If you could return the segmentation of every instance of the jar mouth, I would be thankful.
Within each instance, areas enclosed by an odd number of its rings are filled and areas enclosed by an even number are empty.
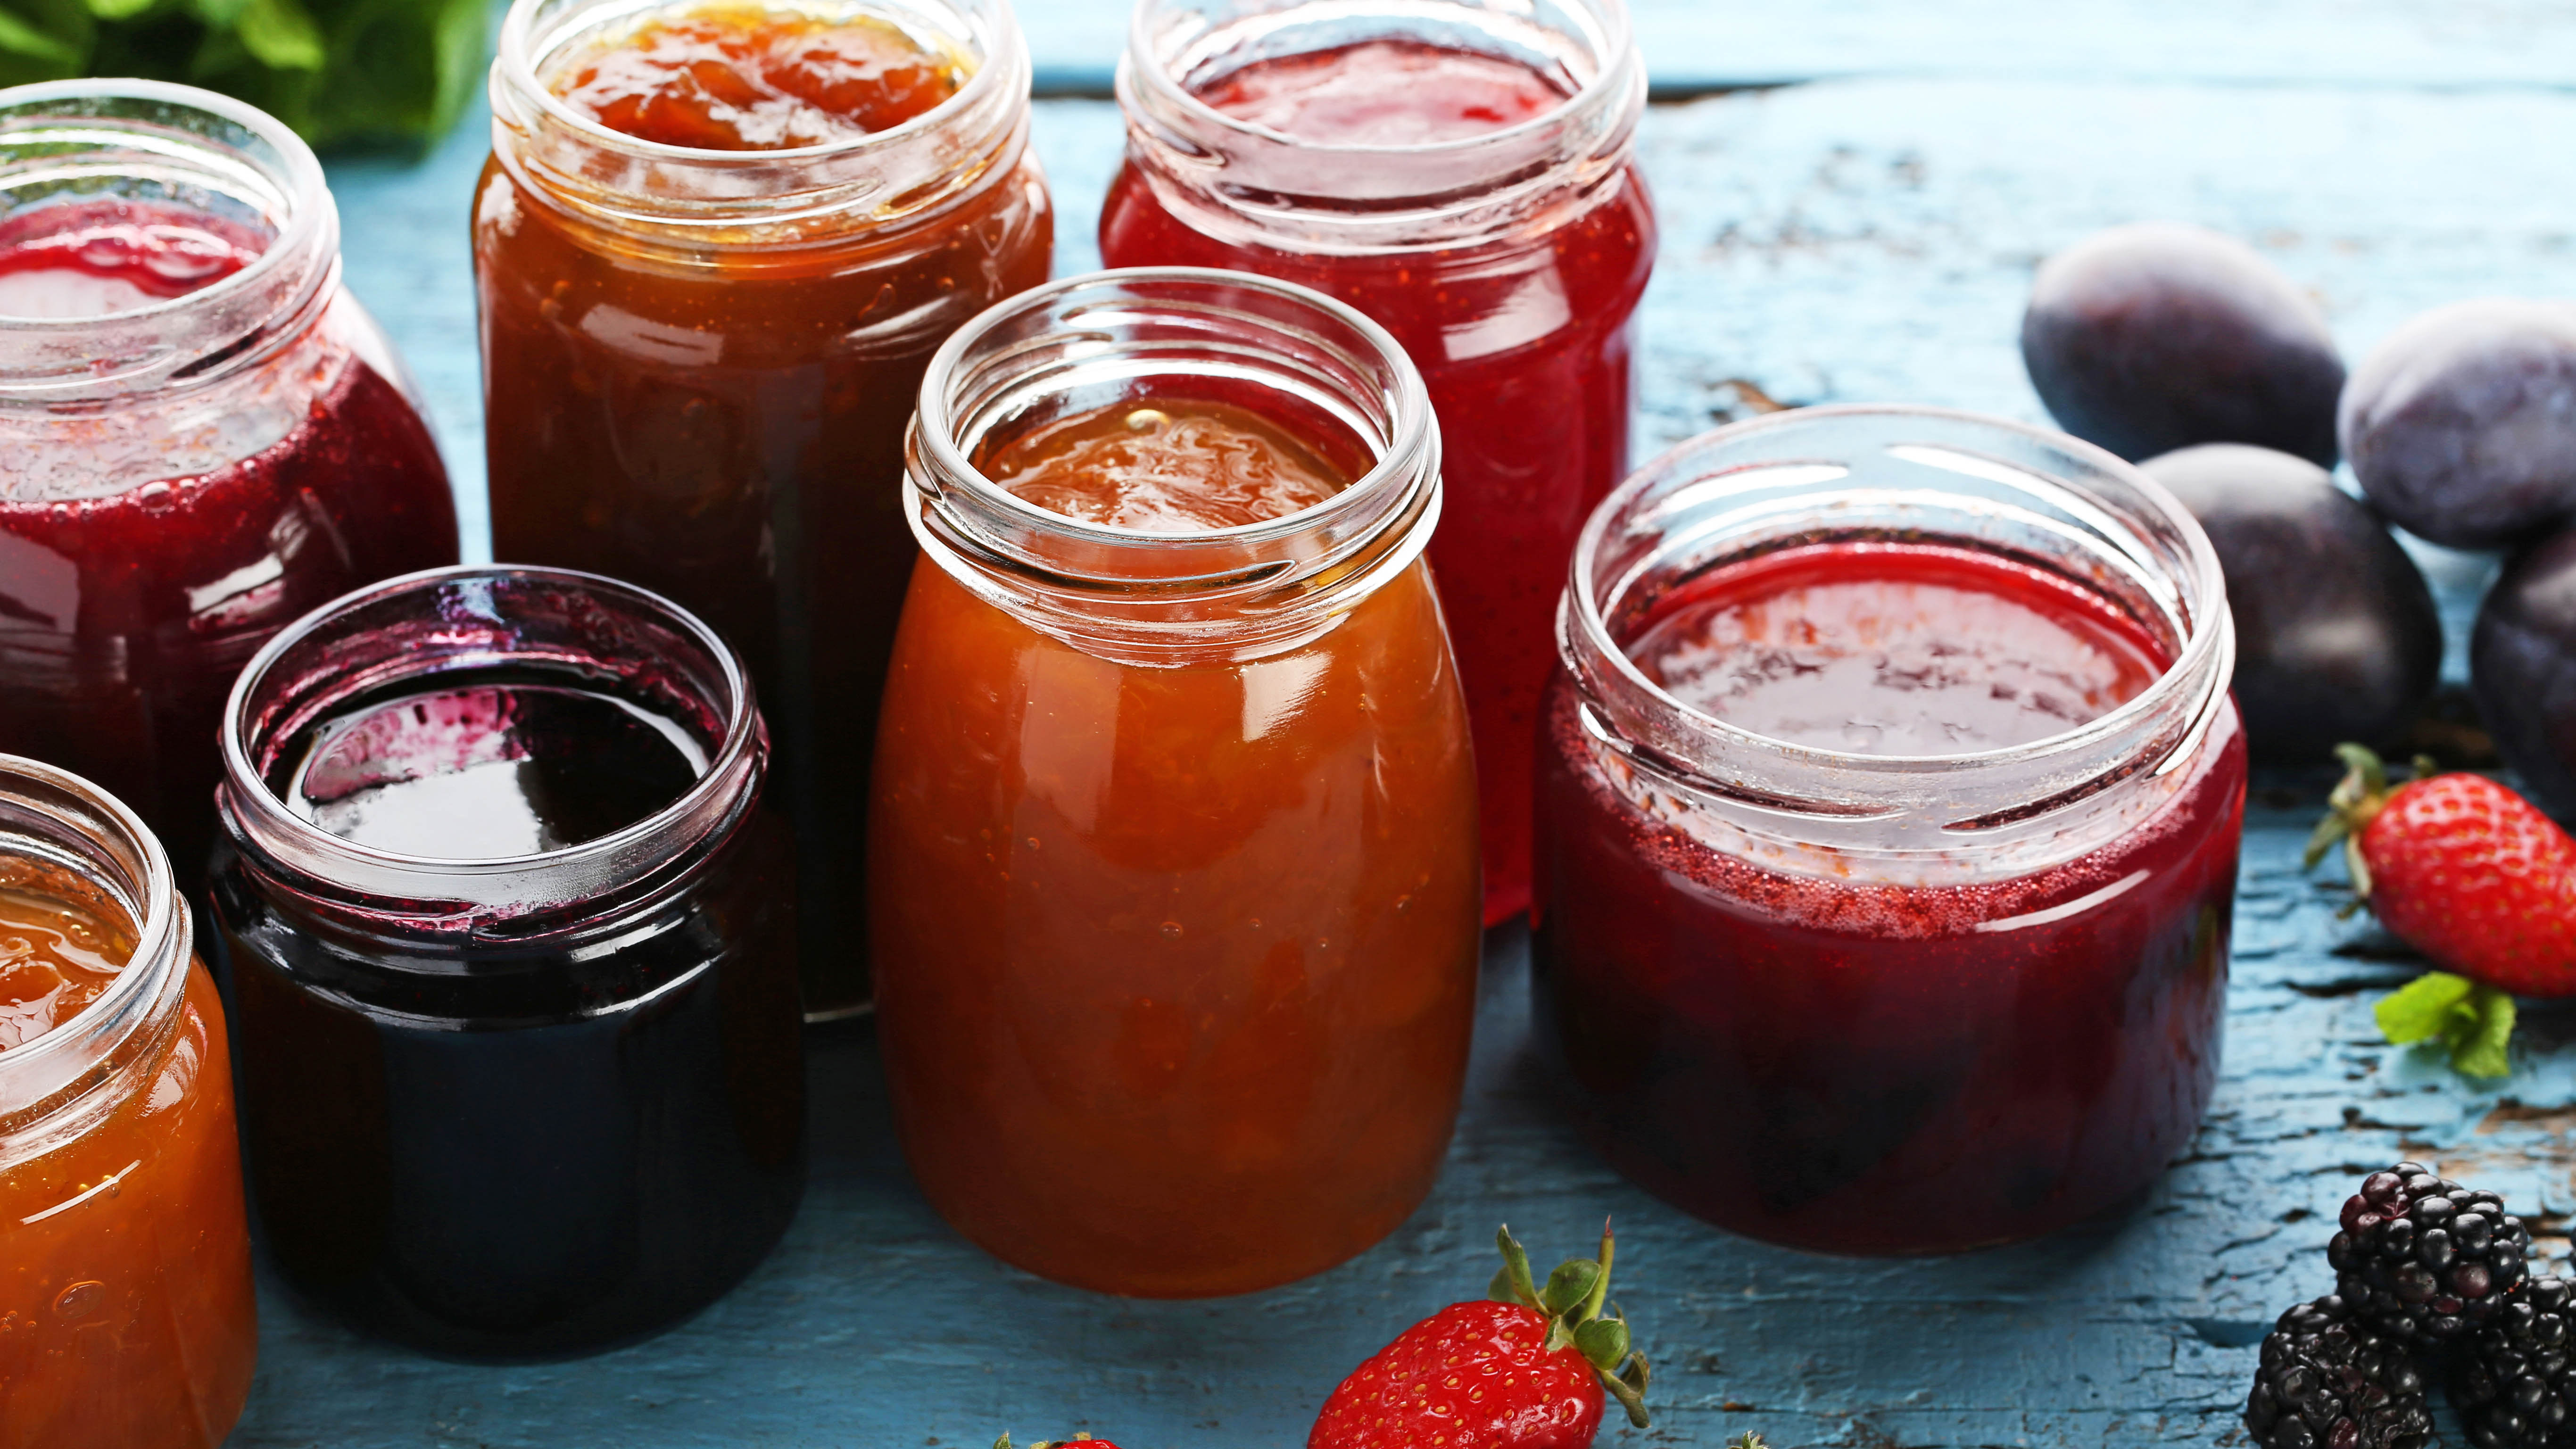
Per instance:
[[[154,1015],[157,1005],[183,987],[191,926],[165,849],[127,805],[83,778],[30,759],[0,753],[0,850],[52,865],[98,889],[120,909],[134,928],[134,950],[114,983],[67,1021],[24,1045],[0,1052],[0,1119],[61,1093]]]
[[[547,86],[538,72],[541,63],[582,35],[662,11],[686,8],[673,0],[624,0],[554,17],[554,29],[539,33],[539,12],[549,8],[572,9],[556,0],[515,0],[505,18],[491,80],[497,108],[504,85],[535,101],[549,119],[600,147],[643,159],[721,169],[794,165],[899,149],[982,108],[1017,75],[1018,89],[1026,86],[1024,47],[1008,0],[981,0],[977,6],[942,7],[946,16],[962,23],[954,30],[932,25],[929,13],[912,6],[851,5],[832,8],[897,21],[911,19],[943,38],[976,45],[975,68],[956,92],[928,110],[884,130],[804,147],[752,150],[695,148],[654,141],[616,130],[577,110]]]
[[[25,214],[26,195],[120,196],[93,188],[120,179],[162,188],[190,209],[243,213],[269,232],[262,252],[240,270],[184,294],[100,315],[59,318],[0,314],[0,397],[88,393],[157,371],[178,382],[208,380],[253,364],[302,330],[296,323],[326,298],[337,275],[337,218],[322,166],[304,140],[269,114],[230,97],[188,86],[137,79],[81,79],[0,89],[0,196],[12,214]],[[258,345],[263,327],[270,329],[270,346]]]
[[[1974,781],[2021,778],[2038,805],[2139,767],[2171,770],[2209,726],[2233,671],[2233,633],[2217,556],[2197,522],[2163,486],[2109,452],[2054,431],[1971,413],[1926,407],[1838,405],[1798,409],[1730,425],[1681,444],[1645,464],[1598,506],[1579,537],[1560,614],[1560,644],[1569,668],[1616,721],[1615,733],[1690,774],[1785,803],[1846,813],[1905,809]],[[1886,755],[1837,750],[1755,733],[1691,705],[1658,684],[1629,656],[1618,620],[1640,590],[1782,546],[1891,536],[1984,548],[2006,556],[2051,557],[2160,636],[2169,662],[2142,692],[2083,724],[2018,745],[1954,754]]]
[[[676,859],[740,811],[745,781],[765,757],[766,740],[746,667],[731,646],[694,615],[656,594],[604,576],[556,568],[463,564],[405,574],[344,596],[306,615],[272,637],[244,667],[227,698],[221,737],[225,776],[218,804],[232,834],[298,874],[375,898],[465,909],[535,910],[572,903],[642,877]],[[566,639],[513,632],[536,615],[526,602],[576,601],[607,616],[601,637],[676,642],[698,657],[680,662],[700,677],[681,681],[711,695],[706,767],[678,798],[640,820],[590,840],[539,852],[471,858],[409,854],[351,841],[293,812],[269,782],[285,745],[341,707],[394,686],[493,665],[532,663],[573,669],[597,660]]]

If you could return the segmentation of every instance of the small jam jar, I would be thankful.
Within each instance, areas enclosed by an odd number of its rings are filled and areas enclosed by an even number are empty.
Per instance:
[[[1857,1254],[1936,1253],[2040,1235],[2117,1203],[2151,1184],[2193,1135],[2217,1077],[2246,750],[2228,687],[2234,646],[2218,563],[2198,525],[2158,484],[2103,451],[2054,433],[1938,410],[1827,407],[1790,412],[1712,432],[1649,463],[1587,523],[1558,620],[1563,665],[1547,699],[1539,767],[1538,1028],[1600,1149],[1648,1189],[1726,1229],[1794,1247]]]
[[[1554,664],[1550,627],[1572,545],[1589,511],[1628,472],[1634,318],[1656,254],[1656,217],[1633,150],[1647,79],[1621,0],[1140,0],[1116,88],[1128,129],[1127,158],[1101,214],[1100,253],[1111,267],[1185,265],[1233,268],[1303,284],[1350,304],[1390,331],[1421,371],[1443,432],[1448,513],[1429,546],[1470,707],[1480,781],[1485,921],[1517,918],[1529,900],[1531,752],[1538,700]]]
[[[1368,1248],[1411,1213],[1438,1174],[1463,1089],[1479,950],[1474,778],[1465,707],[1422,549],[1439,516],[1439,435],[1418,377],[1386,331],[1316,292],[1241,274],[1176,269],[1102,273],[1055,283],[986,313],[943,348],[925,381],[910,450],[908,505],[922,546],[889,678],[869,827],[880,1030],[897,1126],[920,1188],[949,1223],[1000,1258],[1061,1282],[1133,1296],[1192,1297],[1251,1291],[1312,1274]]]
[[[787,833],[762,807],[767,745],[742,662],[710,629],[663,599],[614,581],[561,571],[470,566],[415,574],[348,596],[285,630],[247,666],[227,705],[215,898],[240,1036],[244,1142],[265,1237],[289,1283],[360,1327],[440,1355],[517,1359],[581,1353],[657,1332],[720,1296],[759,1261],[793,1217],[805,1174],[802,1064]]]
[[[651,588],[701,616],[743,652],[776,741],[780,803],[796,826],[807,1012],[815,1019],[852,1015],[867,1005],[863,813],[879,695],[915,549],[900,508],[904,432],[928,358],[952,331],[989,305],[1047,278],[1053,207],[1029,135],[1030,60],[1005,0],[800,3],[796,0],[517,0],[505,23],[492,76],[493,155],[476,192],[473,217],[495,557],[599,572]]]
[[[164,851],[132,811],[90,783],[32,760],[0,755],[0,1445],[10,1449],[215,1449],[244,1408],[256,1356],[256,1318],[223,1011],[208,973],[192,956],[190,915]]]
[[[449,483],[409,377],[376,325],[341,287],[337,216],[316,157],[284,124],[238,101],[195,89],[136,80],[78,80],[0,90],[0,679],[0,747],[73,769],[113,790],[158,834],[188,887],[200,883],[213,833],[212,796],[220,771],[216,734],[225,694],[240,666],[281,626],[352,587],[459,558]]]

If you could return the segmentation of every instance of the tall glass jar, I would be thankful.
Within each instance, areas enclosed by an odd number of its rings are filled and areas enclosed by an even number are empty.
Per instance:
[[[1712,432],[1653,461],[1601,506],[1582,535],[1559,623],[1564,666],[1548,697],[1539,778],[1538,1022],[1596,1140],[1617,1167],[1653,1191],[1725,1228],[1796,1247],[1854,1253],[1940,1252],[2044,1234],[2148,1186],[2192,1137],[2216,1080],[2245,770],[2245,742],[2228,693],[2233,639],[2216,556],[2193,519],[2156,483],[2103,451],[2054,433],[1932,409],[1804,409]],[[1864,647],[1849,667],[1799,653],[1819,614],[1790,618],[1775,656],[1741,671],[1803,675],[1803,707],[1851,732],[1830,748],[1754,732],[1693,704],[1651,656],[1663,622],[1747,569],[1787,566],[1868,601],[1873,628],[1916,606],[1934,611],[1928,648]],[[1957,688],[1978,699],[2036,701],[2078,722],[2004,749],[1864,752],[1882,703]],[[2039,698],[2103,662],[2048,658],[2089,638],[2135,652],[2134,696],[2098,713]],[[2047,611],[2082,630],[2052,634]]]
[[[242,662],[288,621],[354,586],[459,557],[449,482],[407,375],[374,323],[341,288],[336,212],[314,154],[283,124],[235,100],[188,88],[133,80],[78,80],[0,90],[0,678],[0,749],[42,758],[97,780],[129,804],[161,839],[186,882],[200,879],[210,841],[222,700]]]
[[[243,1139],[267,1244],[291,1284],[362,1328],[434,1352],[474,1359],[583,1353],[659,1331],[715,1299],[758,1263],[792,1219],[805,1177],[803,1078],[787,831],[762,809],[767,743],[740,659],[702,623],[644,590],[570,571],[470,566],[411,575],[347,597],[282,632],[244,671],[225,714],[224,849],[213,887],[242,1042]]]
[[[1530,752],[1538,698],[1553,663],[1549,628],[1566,561],[1587,512],[1628,470],[1633,320],[1656,250],[1655,216],[1632,149],[1646,81],[1621,0],[1439,0],[1351,5],[1340,0],[1140,0],[1117,86],[1128,124],[1128,155],[1101,217],[1101,252],[1110,266],[1186,264],[1235,268],[1301,283],[1354,306],[1394,334],[1423,374],[1444,435],[1448,514],[1430,549],[1469,701],[1479,764],[1486,922],[1516,917],[1529,901]]]
[[[13,928],[0,948],[0,974],[17,1028],[27,1007],[54,992],[83,989],[46,961],[38,921],[62,931],[113,978],[73,1012],[30,1040],[0,1042],[0,1445],[10,1449],[214,1449],[226,1439],[247,1398],[256,1354],[256,1320],[223,1011],[209,976],[192,958],[190,915],[167,856],[132,811],[90,783],[31,760],[0,755],[0,912]]]
[[[852,1013],[866,1003],[863,818],[878,699],[915,547],[899,511],[903,429],[930,353],[968,317],[1046,278],[1052,239],[1052,206],[1028,136],[1030,71],[1019,32],[1004,0],[930,0],[881,12],[973,68],[953,97],[904,124],[864,137],[784,150],[707,151],[636,138],[576,111],[549,85],[563,55],[608,43],[655,16],[692,14],[692,3],[642,7],[623,0],[520,0],[507,18],[493,75],[494,149],[474,209],[495,554],[502,559],[587,569],[649,586],[702,616],[745,654],[776,740],[783,800],[796,822],[807,1011],[816,1018]]]
[[[1474,783],[1463,700],[1421,552],[1440,513],[1439,436],[1418,377],[1386,332],[1319,294],[1246,275],[1172,270],[1104,273],[1060,282],[988,312],[945,345],[925,380],[911,445],[906,504],[927,557],[915,571],[889,680],[870,827],[881,1036],[899,1131],[920,1187],[949,1223],[998,1256],[1056,1280],[1127,1295],[1182,1298],[1248,1291],[1309,1275],[1361,1251],[1393,1229],[1428,1192],[1449,1141],[1465,1070],[1479,942]],[[1174,400],[1223,399],[1325,455],[1353,458],[1351,485],[1304,510],[1205,532],[1154,532],[1077,521],[998,486],[971,461],[988,439],[1077,410]]]

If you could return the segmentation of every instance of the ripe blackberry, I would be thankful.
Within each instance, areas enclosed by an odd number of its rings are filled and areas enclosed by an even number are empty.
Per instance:
[[[2243,1419],[2257,1449],[2425,1449],[2432,1441],[2433,1426],[2426,1405],[2423,1377],[2405,1347],[2379,1337],[2350,1315],[2343,1300],[2331,1296],[2287,1310],[2261,1345],[2259,1366]]]
[[[2408,1345],[2441,1343],[2465,1336],[2525,1277],[2530,1235],[2520,1219],[2505,1213],[2501,1198],[2440,1179],[2411,1161],[2369,1176],[2343,1207],[2340,1230],[2329,1243],[2329,1260],[2338,1274],[2337,1293],[2373,1330]]]
[[[2493,1312],[2465,1346],[2452,1378],[2453,1400],[2467,1428],[2470,1441],[2480,1449],[2565,1449],[2576,1441],[2576,1349],[2576,1295],[2560,1278],[2534,1278]]]

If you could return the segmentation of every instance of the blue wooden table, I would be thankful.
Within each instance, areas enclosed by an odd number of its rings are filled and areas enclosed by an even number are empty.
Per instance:
[[[1606,1445],[1711,1444],[1753,1427],[1782,1447],[2230,1443],[2258,1337],[2280,1307],[2328,1287],[2320,1246],[2353,1176],[2409,1155],[2497,1188],[2534,1217],[2545,1254],[2562,1256],[2576,1195],[2576,1010],[2531,1009],[2515,1077],[2483,1090],[2375,1038],[2369,1003],[2418,966],[2298,870],[2297,841],[2323,800],[2324,776],[2266,777],[2249,814],[2223,1084],[2200,1139],[2136,1211],[2035,1245],[1939,1261],[1852,1264],[1734,1241],[1625,1186],[1577,1146],[1526,1046],[1525,942],[1510,932],[1491,940],[1472,1084],[1446,1173],[1428,1204],[1381,1248],[1309,1283],[1236,1301],[1156,1305],[1086,1296],[1001,1267],[951,1235],[913,1192],[892,1141],[866,1029],[820,1036],[813,1070],[816,1171],[802,1215],[778,1252],[725,1302],[650,1344],[572,1364],[491,1369],[439,1363],[363,1341],[267,1289],[261,1371],[236,1446],[962,1446],[1086,1430],[1136,1449],[1299,1445],[1323,1394],[1361,1357],[1434,1305],[1482,1292],[1498,1219],[1550,1259],[1577,1249],[1608,1211],[1621,1225],[1621,1298],[1656,1366],[1654,1430],[1605,1432]],[[1641,144],[1667,228],[1644,323],[1640,443],[1652,449],[1733,415],[1746,384],[1784,401],[1924,401],[2041,420],[2015,351],[2020,304],[2037,259],[2095,227],[2150,216],[2200,221],[2250,238],[2323,300],[2351,356],[2419,309],[2474,294],[2576,294],[2576,7],[2550,0],[2436,6],[2419,0],[1804,1],[1638,0],[1659,96]],[[479,114],[424,163],[336,162],[350,285],[386,321],[428,389],[476,551],[483,547],[480,416],[465,238],[466,197],[486,144]],[[1064,212],[1059,272],[1096,265],[1090,229],[1121,140],[1104,85],[1125,19],[1118,0],[1033,0],[1026,17],[1046,89],[1035,130]],[[2451,666],[2490,560],[2426,552],[2454,632]]]

